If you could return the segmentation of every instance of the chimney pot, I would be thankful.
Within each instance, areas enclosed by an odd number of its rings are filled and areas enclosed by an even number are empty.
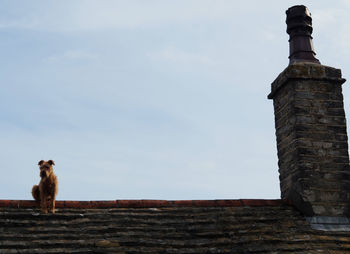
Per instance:
[[[311,35],[313,30],[312,25],[312,20],[311,15],[307,8],[303,5],[299,5],[289,8],[286,12],[287,16],[286,20],[287,26],[287,32],[290,36],[289,42],[290,50],[290,54],[289,58],[290,60],[290,64],[297,62],[311,62],[320,64],[319,60],[315,58],[316,54],[313,47],[312,37]]]

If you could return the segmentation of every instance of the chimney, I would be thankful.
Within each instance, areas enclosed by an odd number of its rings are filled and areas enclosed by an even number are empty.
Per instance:
[[[312,43],[312,22],[311,15],[305,6],[300,5],[289,8],[286,12],[287,32],[290,36],[290,64],[276,79],[271,86],[271,92],[267,98],[273,99],[275,119],[281,194],[281,198],[290,200],[296,208],[300,210],[306,217],[311,217],[313,221],[344,221],[350,222],[346,217],[350,217],[350,174],[346,124],[343,102],[342,85],[345,81],[341,75],[341,70],[322,65],[316,58]]]

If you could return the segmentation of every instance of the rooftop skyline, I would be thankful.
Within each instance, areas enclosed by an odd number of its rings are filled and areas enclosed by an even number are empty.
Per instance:
[[[285,21],[285,11],[295,4],[305,4],[313,17],[313,41],[317,57],[322,64],[342,69],[344,79],[350,77],[349,17],[350,5],[349,1],[267,1],[248,0],[244,2],[222,1],[101,1],[34,1],[3,1],[0,10],[1,79],[2,89],[0,96],[1,116],[0,187],[1,199],[31,199],[31,186],[39,182],[38,160],[55,160],[55,172],[59,180],[58,200],[131,199],[203,199],[280,198],[273,109],[272,102],[266,98],[271,83],[288,64],[289,47]],[[349,116],[350,92],[347,81],[343,86],[345,112]]]

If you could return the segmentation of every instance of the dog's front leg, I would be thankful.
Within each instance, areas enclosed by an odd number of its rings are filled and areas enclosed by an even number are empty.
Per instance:
[[[42,193],[44,192],[40,192],[41,206],[41,211],[46,214],[48,213],[47,204],[47,197]]]
[[[54,214],[55,212],[55,198],[51,198],[49,202],[50,202],[50,212]]]

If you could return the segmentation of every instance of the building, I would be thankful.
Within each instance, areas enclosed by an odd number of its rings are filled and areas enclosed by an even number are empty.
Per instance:
[[[268,99],[273,99],[278,153],[281,191],[281,200],[203,200],[173,201],[139,200],[91,201],[57,201],[56,205],[58,209],[56,214],[44,215],[40,214],[34,201],[8,200],[0,200],[0,253],[340,253],[350,253],[350,183],[350,177],[347,135],[342,90],[343,79],[340,70],[322,65],[315,55],[312,43],[312,22],[310,14],[305,6],[295,6],[287,9],[287,32],[290,36],[290,64],[276,79],[272,84]]]

